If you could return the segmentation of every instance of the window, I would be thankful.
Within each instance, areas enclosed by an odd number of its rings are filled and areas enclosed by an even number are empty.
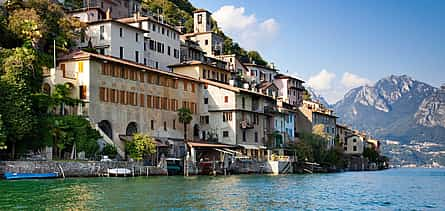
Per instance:
[[[223,112],[223,122],[231,121],[232,119],[232,112]]]
[[[176,118],[175,120],[174,118],[173,122],[172,126],[173,124],[173,129],[176,129]]]
[[[105,101],[105,91],[106,91],[104,87],[100,87],[99,94],[100,101]]]
[[[163,26],[161,30],[162,32],[163,35],[165,32],[165,30]]]
[[[206,38],[205,43],[205,45],[208,45],[208,40]]]
[[[137,51],[135,51],[135,59],[136,63],[139,63],[139,52]]]
[[[154,130],[154,120],[151,120],[151,130]]]
[[[147,95],[147,106],[148,108],[152,108],[152,96],[151,95]]]
[[[83,62],[78,62],[78,72],[81,73],[83,72]]]
[[[99,54],[104,55],[105,53],[105,49],[104,48],[100,48],[99,50]]]
[[[136,43],[137,42],[139,41],[139,33],[136,33],[135,36]]]
[[[144,58],[144,65],[147,65],[147,60],[148,59]]]
[[[145,107],[145,99],[144,94],[139,94],[140,98],[139,103],[141,107]]]
[[[179,50],[175,49],[174,50],[174,56],[175,58],[179,58]]]
[[[121,27],[119,30],[120,37],[122,38],[123,36],[123,29]]]
[[[357,151],[357,146],[353,146],[353,151]]]
[[[242,97],[242,108],[245,109],[245,99],[246,98]]]
[[[202,14],[198,14],[198,24],[202,24]]]
[[[195,83],[191,83],[192,92],[195,93]]]
[[[160,42],[156,43],[157,45],[157,47],[158,53],[162,53],[162,43],[158,43]]]
[[[227,103],[228,103],[229,97],[228,96],[224,96],[224,102]]]
[[[147,44],[148,43],[144,42],[144,51],[148,50],[147,49]]]
[[[155,41],[151,40],[149,42],[149,49],[151,50],[155,50]]]
[[[358,141],[354,138],[353,141],[354,143]]]
[[[168,122],[164,121],[164,131],[167,131],[167,123]]]
[[[246,134],[246,130],[243,130],[242,137],[243,142],[246,142],[247,141]]]
[[[167,53],[170,57],[171,53],[171,47],[169,45],[167,49]]]
[[[152,31],[156,31],[156,25],[154,23],[152,26]]]
[[[87,91],[86,86],[82,85],[80,86],[79,87],[79,98],[82,99],[86,99]]]
[[[223,137],[228,137],[229,136],[229,132],[227,131],[223,131]]]
[[[257,144],[258,141],[258,132],[255,132],[254,135],[254,139]]]
[[[208,98],[204,98],[204,104],[208,104]]]
[[[104,26],[100,26],[100,40],[104,40]]]
[[[202,75],[203,73],[203,79],[204,79],[208,78],[206,76],[206,70],[203,70]]]
[[[124,47],[120,47],[120,59],[123,59],[124,55]]]
[[[184,91],[187,91],[188,89],[187,85],[188,86],[187,80],[186,82],[184,79],[183,83]]]

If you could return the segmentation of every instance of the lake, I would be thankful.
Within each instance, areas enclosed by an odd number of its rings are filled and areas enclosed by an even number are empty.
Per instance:
[[[325,210],[329,209],[338,210],[445,210],[445,169],[390,169],[385,171],[365,172],[352,172],[328,174],[298,175],[250,175],[220,176],[215,177],[205,176],[184,177],[180,176],[160,177],[110,178],[79,178],[44,180],[0,181],[0,210],[23,209],[27,210],[46,209],[73,209],[92,210],[115,209],[127,210],[131,209],[144,210]]]

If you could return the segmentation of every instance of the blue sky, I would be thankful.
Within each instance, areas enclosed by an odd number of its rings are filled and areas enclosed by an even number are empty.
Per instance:
[[[258,49],[266,60],[274,62],[282,72],[296,75],[307,81],[318,92],[325,96],[331,103],[342,97],[346,90],[359,85],[368,84],[392,74],[407,74],[418,80],[429,83],[437,87],[445,81],[445,12],[445,1],[437,0],[387,0],[383,1],[371,0],[289,0],[285,1],[255,0],[246,0],[242,1],[226,0],[211,1],[207,0],[192,0],[193,6],[201,8],[205,8],[216,14],[224,31],[231,36],[243,46]]]

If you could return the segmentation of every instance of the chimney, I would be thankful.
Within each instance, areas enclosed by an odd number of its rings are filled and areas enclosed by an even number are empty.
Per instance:
[[[106,11],[106,20],[110,20],[111,18],[111,12],[109,7]]]

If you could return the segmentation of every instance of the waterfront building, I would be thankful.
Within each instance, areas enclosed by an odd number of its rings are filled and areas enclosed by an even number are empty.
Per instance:
[[[192,61],[170,66],[174,73],[188,76],[196,79],[203,83],[202,98],[200,101],[200,121],[199,136],[203,141],[238,146],[241,153],[256,159],[265,159],[266,151],[266,144],[268,137],[271,133],[270,124],[272,116],[266,112],[268,108],[274,108],[276,104],[275,100],[271,97],[255,91],[232,86],[228,84],[228,75],[231,73],[228,70],[197,61]]]
[[[326,108],[320,103],[311,101],[303,100],[303,104],[298,108],[305,117],[299,117],[304,120],[302,122],[310,122],[312,127],[320,124],[324,126],[324,132],[328,134],[329,138],[327,145],[328,148],[332,148],[335,144],[334,141],[337,134],[336,131],[336,121],[338,117],[334,115],[333,110]],[[297,126],[300,123],[300,122],[297,122]],[[301,129],[303,128],[298,128]]]
[[[303,85],[304,81],[301,80],[291,76],[282,74],[277,74],[274,79],[273,82],[277,87],[279,89],[278,96],[279,97],[286,103],[291,105],[297,108],[301,106],[303,102],[303,95],[304,89]]]
[[[365,143],[364,137],[358,133],[354,133],[347,136],[344,144],[344,152],[345,154],[354,155],[361,155],[363,152],[364,147]]]
[[[141,64],[144,63],[143,57],[144,53],[144,33],[148,33],[148,31],[111,19],[104,19],[102,20],[87,22],[88,26],[85,32],[86,36],[81,37],[78,44],[79,48],[95,48],[98,54],[110,56],[124,60],[130,61]]]
[[[184,155],[184,127],[178,120],[176,111],[182,107],[188,108],[192,111],[193,119],[191,123],[187,125],[187,131],[191,131],[199,124],[199,105],[198,101],[202,99],[200,90],[202,82],[192,77],[171,73],[151,68],[138,63],[105,55],[77,51],[58,59],[57,68],[44,78],[43,88],[50,93],[56,84],[68,84],[71,88],[69,96],[86,102],[83,107],[67,108],[67,114],[76,114],[86,116],[104,136],[104,140],[116,144],[119,154],[124,157],[125,142],[131,139],[132,133],[139,132],[148,134],[156,139],[158,143],[169,146],[169,150],[167,156],[180,157]],[[195,134],[190,132],[186,134],[189,141],[196,138]]]
[[[379,140],[368,138],[365,143],[365,147],[374,149],[376,152],[380,153],[380,148],[381,144]]]
[[[230,70],[231,74],[231,85],[239,87],[248,88],[247,86],[252,82],[252,77],[247,77],[247,74],[248,70],[241,61],[237,58],[235,54],[230,54],[226,55],[219,55],[215,57],[217,58],[226,62],[227,62],[227,64],[226,69]],[[245,86],[243,85],[246,84]]]
[[[89,7],[87,8],[82,8],[74,10],[71,10],[66,13],[70,15],[71,16],[76,17],[79,21],[84,22],[92,22],[102,20],[106,18],[106,14],[103,10],[98,7]]]
[[[83,8],[99,8],[103,11],[105,11],[109,10],[111,14],[111,18],[119,18],[128,17],[132,15],[134,13],[141,12],[141,1],[139,0],[83,0]]]
[[[252,63],[246,63],[242,64],[249,70],[245,73],[245,77],[251,77],[252,83],[259,84],[263,82],[273,82],[277,73],[279,71],[272,66],[268,66],[258,65],[254,62]]]
[[[198,44],[198,43],[189,39],[182,40],[181,38],[180,51],[180,62],[193,61],[204,61],[204,57],[205,53]]]
[[[181,48],[180,33],[175,27],[166,23],[161,19],[151,16],[141,16],[140,13],[135,13],[132,17],[117,19],[117,21],[139,28],[146,31],[143,35],[146,41],[142,46],[145,52],[143,60],[144,64],[150,67],[167,71],[170,71],[168,65],[180,63],[180,52]]]
[[[194,10],[194,29],[192,33],[185,34],[181,36],[181,40],[185,40],[189,39],[196,42],[206,54],[206,56],[213,57],[217,56],[222,54],[224,41],[223,37],[212,31],[211,17],[211,13],[206,10],[202,9]]]

